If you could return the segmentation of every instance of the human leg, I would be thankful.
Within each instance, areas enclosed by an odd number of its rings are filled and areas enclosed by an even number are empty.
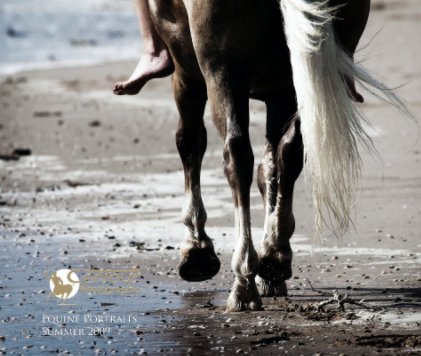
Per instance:
[[[169,75],[174,71],[174,66],[168,49],[156,30],[151,18],[147,0],[134,0],[139,24],[143,48],[141,57],[135,69],[130,77],[127,81],[116,83],[113,92],[117,95],[133,95],[138,93],[149,80],[164,77]]]

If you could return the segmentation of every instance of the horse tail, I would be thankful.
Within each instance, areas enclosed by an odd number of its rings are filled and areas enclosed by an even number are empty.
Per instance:
[[[315,230],[320,234],[323,222],[338,236],[342,236],[352,222],[351,213],[354,202],[354,188],[360,177],[361,167],[361,160],[357,145],[359,141],[371,151],[375,151],[372,141],[364,128],[366,119],[353,102],[345,78],[355,78],[363,87],[410,115],[401,100],[388,88],[376,80],[350,58],[340,47],[336,41],[332,23],[336,9],[329,6],[327,1],[293,0],[279,0],[284,22],[284,30],[289,48],[293,75],[293,83],[295,88],[304,147],[305,167],[306,175],[311,177],[313,198],[315,209]]]

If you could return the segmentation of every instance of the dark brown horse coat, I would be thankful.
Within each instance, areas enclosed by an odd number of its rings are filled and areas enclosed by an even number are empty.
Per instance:
[[[214,122],[224,142],[224,170],[231,188],[235,207],[236,230],[238,242],[232,261],[235,280],[227,305],[227,311],[253,310],[262,309],[261,295],[286,295],[285,280],[291,277],[292,253],[289,240],[294,231],[295,225],[292,209],[293,186],[303,167],[303,146],[299,120],[295,115],[297,111],[296,93],[294,89],[290,54],[283,26],[283,19],[278,0],[149,0],[151,12],[156,28],[170,51],[175,67],[173,82],[174,95],[180,115],[176,138],[177,146],[183,163],[185,174],[186,205],[183,217],[187,232],[181,252],[180,277],[190,281],[198,281],[211,278],[218,272],[220,265],[211,240],[205,232],[206,214],[200,191],[200,176],[201,162],[206,149],[206,130],[202,119],[207,100],[211,106]],[[258,174],[258,184],[264,200],[266,214],[265,235],[258,253],[253,246],[250,229],[250,187],[253,177],[253,154],[249,138],[249,97],[263,100],[267,106],[267,142]],[[338,10],[333,26],[339,45],[352,57],[368,18],[370,0],[351,0]],[[352,78],[346,78],[350,95],[359,100],[354,88]],[[344,0],[332,0],[329,5],[345,4]],[[258,283],[259,290],[255,282],[256,274]]]

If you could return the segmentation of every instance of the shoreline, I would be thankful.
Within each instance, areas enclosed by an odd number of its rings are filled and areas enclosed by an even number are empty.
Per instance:
[[[90,59],[66,61],[54,62],[48,61],[31,64],[27,63],[10,64],[6,63],[0,63],[0,78],[23,75],[38,72],[45,72],[61,70],[69,70],[81,68],[92,68],[113,65],[131,63],[136,63],[136,58],[131,56],[130,57],[126,57],[110,59]]]
[[[100,69],[98,70],[106,70],[109,68],[113,68],[124,67],[124,69],[130,71],[129,67],[133,64],[133,68],[137,62],[136,58],[126,58],[111,60],[107,59],[101,60],[90,60],[62,62],[58,63],[54,62],[50,63],[42,63],[34,64],[32,67],[26,68],[24,63],[16,65],[17,69],[7,69],[3,71],[0,66],[0,79],[3,80],[14,77],[29,76],[42,77],[43,73],[48,78],[50,74],[59,74],[60,71],[67,72],[82,70],[81,71]],[[129,77],[130,73],[127,74]]]

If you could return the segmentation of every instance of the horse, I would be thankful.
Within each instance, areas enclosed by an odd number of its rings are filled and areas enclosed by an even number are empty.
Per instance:
[[[304,166],[310,178],[315,209],[315,231],[319,232],[324,222],[340,237],[351,223],[351,207],[353,203],[353,187],[360,173],[360,158],[357,145],[359,141],[370,147],[371,141],[363,126],[364,119],[354,102],[364,100],[355,89],[354,79],[373,90],[396,106],[403,105],[393,92],[370,76],[361,66],[354,63],[353,55],[366,25],[370,8],[370,0],[351,1],[341,0],[149,0],[150,11],[155,27],[171,53],[175,68],[172,80],[174,96],[180,117],[176,134],[176,144],[184,168],[186,203],[183,213],[185,236],[180,251],[179,276],[186,281],[200,281],[211,279],[221,268],[212,241],[205,231],[206,211],[201,196],[200,170],[207,143],[207,134],[203,119],[205,104],[209,102],[214,123],[224,142],[224,171],[232,191],[235,217],[236,245],[231,264],[235,279],[227,301],[226,312],[263,309],[261,296],[282,296],[288,294],[285,281],[292,276],[292,253],[290,239],[295,229],[295,221],[292,209],[294,184]],[[258,168],[257,182],[264,201],[265,217],[263,240],[258,251],[253,246],[250,223],[250,189],[253,178],[254,158],[249,136],[249,98],[264,101],[267,110],[266,141],[262,160]]]
[[[63,303],[68,299],[70,295],[73,291],[74,285],[80,283],[79,280],[74,280],[71,278],[71,274],[75,272],[69,271],[67,274],[67,280],[72,283],[66,284],[64,283],[62,278],[60,278],[57,274],[57,272],[55,272],[51,275],[50,280],[53,284],[53,288],[47,299],[48,300],[51,296],[52,295],[56,296],[58,298],[63,299]]]
[[[64,284],[61,278],[54,272],[52,276],[51,275],[51,280],[54,286],[54,287],[47,299],[52,295],[57,296],[55,297],[60,298],[66,300],[72,292],[74,287],[70,284]],[[69,276],[71,273],[73,272],[69,272]]]

